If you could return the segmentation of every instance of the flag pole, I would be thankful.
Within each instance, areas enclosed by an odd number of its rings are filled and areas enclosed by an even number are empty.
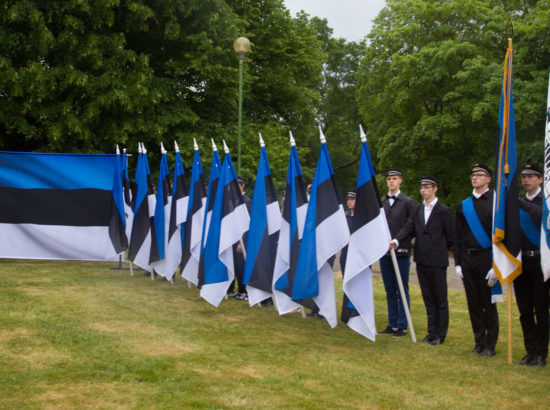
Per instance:
[[[396,256],[394,249],[391,249],[390,252],[398,284],[401,296],[402,303],[404,308],[409,328],[410,328],[411,338],[414,343],[416,343],[416,336],[414,330],[411,316],[404,289]]]
[[[512,309],[513,295],[513,291],[512,280],[507,280],[508,288],[508,364],[511,365],[512,363],[512,352],[513,348],[512,331]],[[513,42],[512,38],[513,34],[513,24],[510,18],[507,28],[508,40],[508,48],[510,52],[512,52],[513,46]]]

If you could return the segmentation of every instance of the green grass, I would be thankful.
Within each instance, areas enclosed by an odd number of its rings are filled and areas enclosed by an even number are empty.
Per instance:
[[[464,292],[449,290],[450,328],[445,345],[434,346],[381,335],[374,344],[342,324],[333,330],[323,321],[292,314],[279,317],[273,308],[251,308],[244,302],[225,299],[217,309],[200,299],[197,289],[144,277],[142,271],[130,278],[128,271],[111,270],[112,264],[78,262],[0,261],[0,408],[370,408],[374,407],[547,408],[550,401],[550,369],[507,365],[505,305],[500,304],[501,332],[496,357],[486,358],[467,353],[474,347]],[[417,336],[421,340],[426,332],[426,317],[418,286],[411,285],[411,308]],[[385,297],[381,280],[375,277],[376,318],[379,329],[386,325]],[[514,361],[518,361],[524,353],[517,310],[514,306]]]

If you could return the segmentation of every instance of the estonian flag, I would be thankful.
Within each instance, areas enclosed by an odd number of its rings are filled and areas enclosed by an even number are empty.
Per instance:
[[[0,157],[0,257],[9,258],[100,261],[118,259],[117,255],[128,247],[124,231],[125,224],[119,155],[93,155],[1,152]]]
[[[288,165],[286,185],[283,201],[283,209],[273,276],[273,294],[275,298],[277,309],[280,315],[289,313],[302,306],[291,299],[300,245],[302,239],[308,201],[297,151],[292,133],[290,131],[290,141],[291,147]]]
[[[165,202],[164,211],[164,225],[165,229],[164,234],[164,258],[152,264],[156,272],[157,272],[168,280],[172,279],[181,261],[182,251],[182,245],[181,224],[185,222],[186,218],[188,201],[188,190],[184,175],[184,170],[179,149],[175,141],[175,160],[173,184],[171,194]],[[159,202],[159,194],[157,191],[157,211]],[[167,187],[165,182],[163,192]],[[164,192],[163,198],[167,197]],[[164,181],[169,179],[165,177]],[[167,155],[163,154],[164,158]]]
[[[272,290],[273,273],[277,248],[278,235],[281,221],[281,214],[278,202],[275,195],[270,168],[264,142],[260,133],[260,143],[261,149],[252,202],[250,220],[250,227],[248,236],[244,274],[244,284],[246,284],[250,307],[272,296]]]
[[[510,283],[522,272],[521,255],[521,230],[519,218],[519,203],[517,177],[517,167],[516,144],[512,82],[512,49],[508,48],[506,55],[499,115],[500,134],[497,157],[496,190],[493,223],[493,268],[502,283],[506,282]]]
[[[300,300],[312,298],[319,309],[319,314],[325,317],[331,327],[335,327],[337,322],[333,272],[328,260],[348,244],[350,234],[345,215],[334,180],[333,171],[324,136],[320,128],[321,146],[320,154],[311,190],[310,197],[298,259],[298,263],[292,293],[292,300]]]
[[[182,233],[183,241],[183,245],[181,267],[181,276],[196,285],[198,285],[198,276],[201,247],[202,230],[204,219],[206,196],[202,167],[198,147],[195,139],[194,142],[194,155],[188,206],[186,219]]]
[[[550,278],[550,77],[549,82],[547,102],[545,137],[544,173],[543,198],[543,210],[541,236],[541,263],[545,281]]]
[[[248,229],[250,220],[248,211],[237,182],[235,172],[228,149],[224,141],[225,156],[214,202],[211,219],[201,261],[204,268],[204,283],[201,288],[200,295],[211,304],[217,307],[225,295],[230,284],[234,278],[233,245],[239,241]]]
[[[360,126],[362,146],[356,189],[357,196],[354,214],[351,219],[350,237],[343,281],[343,287],[345,295],[342,313],[342,319],[352,329],[371,340],[375,341],[376,330],[375,325],[373,291],[371,265],[382,257],[387,251],[391,236],[375,179],[375,174],[364,132]]]
[[[157,183],[156,203],[153,222],[153,232],[150,259],[150,263],[158,274],[166,278],[167,272],[165,272],[160,261],[165,259],[165,252],[168,242],[168,237],[167,233],[170,218],[171,200],[171,184],[169,176],[169,170],[166,152],[161,142],[161,157],[158,184]]]
[[[205,259],[204,248],[206,244],[209,230],[210,222],[215,201],[221,170],[221,165],[217,148],[212,138],[212,145],[213,153],[209,179],[207,198],[205,210],[206,212],[202,229],[200,252],[199,272],[198,279],[198,286],[200,289],[205,282]]]
[[[136,189],[134,205],[134,217],[128,255],[128,259],[146,271],[151,271],[149,260],[151,247],[151,223],[154,210],[154,197],[150,180],[150,176],[147,171],[148,166],[145,148],[140,145],[140,159],[138,158],[135,180]]]
[[[122,182],[124,201],[124,209],[126,220],[126,235],[129,241],[131,234],[132,225],[133,221],[132,192],[130,186],[127,162],[127,153],[124,147],[122,157]]]

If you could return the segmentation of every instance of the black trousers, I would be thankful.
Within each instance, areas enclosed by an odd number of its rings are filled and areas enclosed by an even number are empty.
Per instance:
[[[489,251],[485,251],[475,254],[470,254],[466,253],[462,255],[462,260],[463,282],[465,288],[469,313],[476,345],[482,348],[487,348],[494,349],[498,338],[499,328],[498,314],[496,304],[491,303],[491,292],[489,287],[485,278],[492,265],[492,259]]]
[[[540,263],[540,255],[532,257],[522,256],[523,266],[523,272],[514,281],[514,288],[516,295],[516,299],[520,315],[520,322],[522,327],[524,339],[524,343],[527,353],[536,355],[540,355],[544,358],[548,356],[549,333],[549,302],[550,280],[545,283]]]
[[[449,312],[447,294],[447,280],[445,267],[432,267],[416,263],[419,284],[421,289],[423,299],[426,309],[428,325],[428,334],[433,338],[439,338],[443,342],[445,339],[449,323]]]

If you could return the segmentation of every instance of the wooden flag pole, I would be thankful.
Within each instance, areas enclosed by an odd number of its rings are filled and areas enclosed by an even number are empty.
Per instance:
[[[394,249],[391,249],[390,252],[397,280],[399,287],[402,302],[405,312],[408,324],[410,331],[412,341],[416,344],[416,338],[411,317],[407,300],[404,289],[396,256]]]
[[[512,312],[513,292],[513,287],[511,281],[508,281],[508,364],[512,365]]]

